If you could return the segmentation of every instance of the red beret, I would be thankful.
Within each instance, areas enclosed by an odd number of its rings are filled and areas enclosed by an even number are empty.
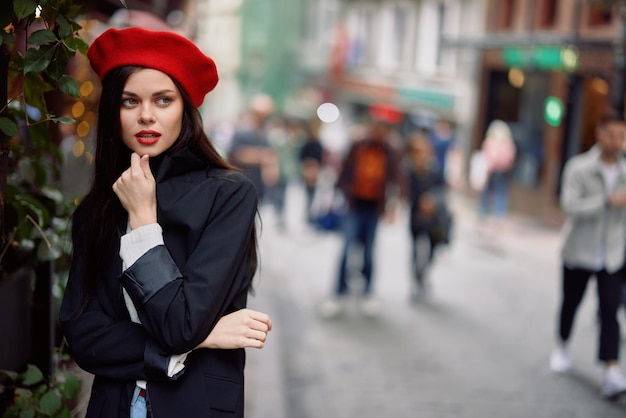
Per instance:
[[[163,31],[153,31],[138,27],[133,27],[124,29],[109,29],[93,41],[86,53],[92,67],[101,80],[114,68],[127,65],[151,68],[164,72],[181,84],[195,106],[200,106],[206,94],[214,89],[218,81],[218,75],[216,66],[213,60],[202,52],[196,45],[186,38],[176,33]]]

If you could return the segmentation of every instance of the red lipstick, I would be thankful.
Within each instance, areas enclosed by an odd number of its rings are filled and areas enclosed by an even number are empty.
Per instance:
[[[160,139],[161,135],[159,132],[148,130],[143,130],[141,131],[136,133],[135,136],[136,140],[141,144],[146,145],[150,145],[156,143]]]

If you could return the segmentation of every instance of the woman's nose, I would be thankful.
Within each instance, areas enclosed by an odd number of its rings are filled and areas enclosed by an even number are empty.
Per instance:
[[[141,112],[139,116],[139,122],[145,124],[154,122],[154,115],[152,111],[149,106],[143,106],[141,110]]]

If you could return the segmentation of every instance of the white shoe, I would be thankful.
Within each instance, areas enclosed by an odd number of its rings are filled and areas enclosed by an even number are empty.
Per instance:
[[[380,303],[375,299],[371,297],[364,297],[360,304],[360,308],[361,312],[364,316],[372,318],[378,316],[380,312]]]
[[[345,301],[337,297],[333,297],[325,301],[320,305],[319,310],[319,314],[322,318],[327,319],[331,319],[336,317],[343,313]]]
[[[602,395],[605,399],[615,400],[621,395],[626,394],[626,379],[620,370],[617,366],[607,368],[604,381],[602,387],[601,391]]]
[[[561,346],[554,349],[551,355],[550,360],[550,368],[553,372],[558,373],[565,373],[569,371],[571,367],[571,361],[568,350],[565,346]]]

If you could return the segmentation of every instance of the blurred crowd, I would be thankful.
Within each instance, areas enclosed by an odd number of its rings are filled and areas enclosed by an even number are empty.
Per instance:
[[[290,184],[299,184],[306,192],[305,219],[311,229],[338,232],[343,242],[333,289],[319,307],[319,315],[327,320],[344,314],[347,300],[356,297],[363,316],[374,317],[381,311],[373,290],[375,258],[374,249],[378,224],[382,219],[393,221],[401,204],[408,209],[408,229],[411,239],[412,302],[417,303],[428,294],[428,276],[438,248],[451,242],[454,220],[448,198],[449,190],[463,183],[463,168],[453,122],[439,119],[429,128],[420,128],[408,133],[399,131],[397,115],[384,108],[370,107],[367,118],[351,128],[347,146],[339,152],[327,150],[320,137],[321,120],[290,118],[277,114],[269,97],[261,95],[254,98],[236,125],[214,133],[215,142],[232,163],[244,170],[256,186],[262,206],[273,208],[279,230],[286,230],[285,193]],[[556,320],[556,347],[550,358],[550,368],[557,373],[569,372],[571,364],[567,343],[573,328],[574,318],[590,278],[597,279],[599,332],[598,359],[606,367],[601,393],[604,398],[614,400],[626,392],[626,381],[618,364],[620,339],[617,312],[620,306],[626,307],[625,267],[626,243],[626,158],[624,154],[625,125],[623,115],[609,111],[596,127],[596,144],[591,150],[568,161],[565,167],[560,202],[565,215],[561,304]],[[508,212],[509,182],[516,158],[516,146],[510,127],[503,120],[492,120],[479,147],[471,154],[468,170],[468,184],[476,193],[479,232],[490,240],[497,240]],[[359,264],[360,280],[353,280],[348,267]]]

